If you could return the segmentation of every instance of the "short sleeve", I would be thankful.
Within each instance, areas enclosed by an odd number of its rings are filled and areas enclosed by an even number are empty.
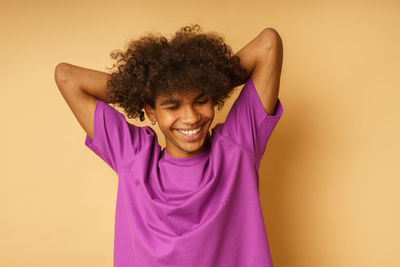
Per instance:
[[[93,140],[86,134],[85,145],[88,147],[109,165],[113,170],[117,172],[127,158],[135,156],[152,136],[152,132],[148,126],[143,127],[139,127],[129,123],[123,114],[106,103],[98,99],[97,98],[94,116]]]
[[[231,108],[225,121],[222,125],[221,131],[223,135],[232,139],[232,141],[240,145],[252,153],[257,161],[257,167],[259,165],[265,150],[269,138],[283,113],[283,107],[278,97],[274,113],[270,115],[267,114],[257,92],[251,76],[250,76],[243,87],[238,97]]]

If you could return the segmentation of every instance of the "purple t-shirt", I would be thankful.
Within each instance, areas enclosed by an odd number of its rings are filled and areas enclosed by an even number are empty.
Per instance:
[[[267,116],[250,76],[232,107],[224,124],[218,123],[212,130],[210,146],[200,154],[187,158],[175,158],[167,154],[165,148],[161,150],[156,134],[150,126],[138,127],[127,122],[124,115],[101,100],[97,100],[94,118],[94,134],[93,141],[87,134],[85,144],[108,164],[118,174],[118,186],[115,221],[114,260],[114,267],[155,267],[160,266],[183,267],[266,267],[273,266],[259,197],[259,167],[268,140],[283,112],[279,97],[274,114]]]

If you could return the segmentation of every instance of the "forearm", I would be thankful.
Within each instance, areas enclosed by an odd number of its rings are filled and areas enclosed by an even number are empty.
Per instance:
[[[77,89],[81,90],[90,95],[107,103],[109,102],[109,100],[106,93],[107,89],[107,81],[111,74],[91,69],[84,68],[67,63],[61,63],[57,65],[55,72],[56,80],[58,80],[57,84],[60,89],[64,89],[68,90]]]
[[[236,53],[235,56],[238,56],[240,59],[240,64],[246,71],[245,75],[241,79],[240,83],[235,86],[238,86],[246,82],[246,81],[252,73],[259,59],[266,52],[263,50],[267,49],[271,45],[273,32],[274,30],[270,28],[267,28],[262,31],[254,38]]]

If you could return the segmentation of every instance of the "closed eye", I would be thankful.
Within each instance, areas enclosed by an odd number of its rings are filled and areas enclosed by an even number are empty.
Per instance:
[[[208,99],[205,100],[196,102],[199,104],[204,104],[208,102]],[[179,106],[180,105],[176,106],[175,106],[167,108],[168,109],[169,109],[173,110],[178,108]]]

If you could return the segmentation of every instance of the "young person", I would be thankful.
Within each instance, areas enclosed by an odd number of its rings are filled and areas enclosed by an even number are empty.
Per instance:
[[[121,267],[187,266],[216,267],[264,267],[273,266],[259,198],[259,166],[269,138],[283,113],[283,108],[278,96],[283,50],[279,34],[272,28],[265,29],[233,56],[231,49],[217,33],[202,33],[198,24],[181,28],[169,41],[163,36],[151,34],[130,42],[126,51],[114,51],[111,55],[116,61],[110,74],[65,63],[58,64],[55,71],[55,80],[62,95],[86,133],[85,144],[109,165],[118,174],[118,188],[115,223],[114,266]],[[155,131],[149,126],[139,127],[127,122],[124,115],[107,103],[117,104],[123,108],[130,118],[140,117],[144,121],[144,110],[153,125],[157,124],[165,138],[166,147],[161,149]],[[210,129],[214,117],[215,107],[222,108],[224,101],[236,87],[245,83],[225,121]]]

